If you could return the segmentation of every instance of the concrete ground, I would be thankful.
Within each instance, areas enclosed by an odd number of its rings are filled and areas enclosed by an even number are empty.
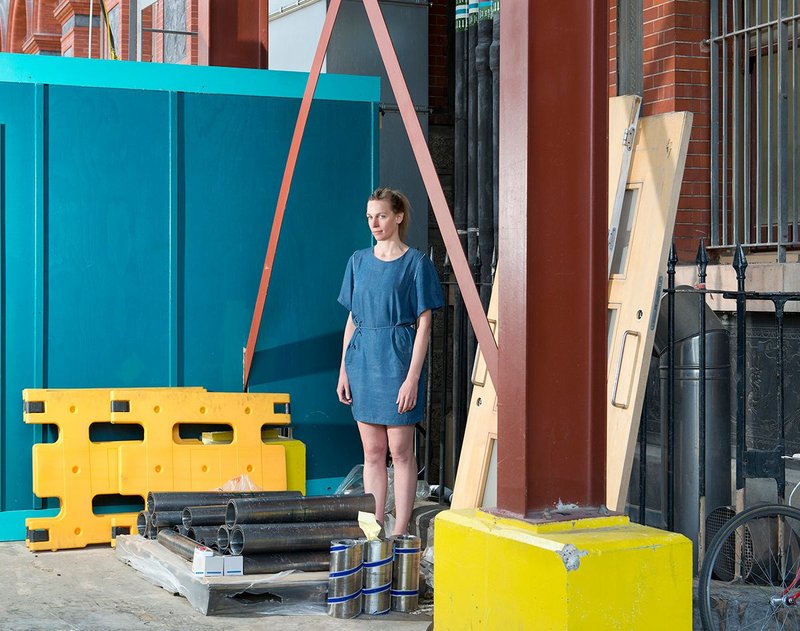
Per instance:
[[[148,582],[136,571],[117,559],[115,551],[111,547],[100,546],[79,550],[33,553],[28,551],[23,542],[0,543],[0,628],[4,631],[125,631],[137,629],[162,630],[201,628],[205,630],[223,629],[233,631],[263,630],[266,626],[277,631],[324,631],[369,629],[373,631],[426,631],[432,622],[430,607],[409,615],[393,613],[389,617],[337,620],[324,615],[304,616],[271,616],[237,617],[205,616],[194,610],[186,600]]]

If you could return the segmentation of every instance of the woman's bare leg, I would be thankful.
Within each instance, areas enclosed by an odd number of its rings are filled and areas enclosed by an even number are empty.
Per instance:
[[[376,505],[376,518],[383,526],[387,489],[387,477],[386,460],[388,444],[386,426],[357,422],[361,437],[364,454],[364,469],[363,476],[365,493],[371,493],[375,497]]]
[[[408,426],[388,426],[387,429],[389,447],[394,468],[394,482],[396,517],[394,535],[407,534],[410,519],[416,492],[417,476],[416,461],[413,450],[413,445],[415,428],[412,424]]]

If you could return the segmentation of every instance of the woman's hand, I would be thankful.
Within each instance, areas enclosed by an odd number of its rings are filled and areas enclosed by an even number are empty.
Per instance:
[[[418,385],[416,380],[412,380],[406,379],[401,386],[398,394],[396,402],[398,405],[398,413],[401,414],[405,413],[413,409],[417,403]]]
[[[341,370],[337,387],[337,394],[340,402],[347,405],[352,405],[352,400],[347,373]]]

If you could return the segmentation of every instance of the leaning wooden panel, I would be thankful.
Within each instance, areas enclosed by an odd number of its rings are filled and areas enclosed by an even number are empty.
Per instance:
[[[497,433],[497,393],[486,366],[482,353],[477,352],[472,378],[473,389],[455,483],[451,505],[452,509],[486,507],[496,505],[496,489],[487,489],[487,478],[497,479],[490,475],[493,451],[496,447]],[[496,342],[497,340],[498,296],[498,272],[496,272],[487,317]]]
[[[672,236],[693,115],[682,112],[640,119],[634,149],[631,170],[624,196],[620,217],[618,242],[613,259],[609,287],[609,321],[607,380],[607,504],[613,510],[624,510],[642,407],[666,260]]]
[[[610,275],[618,233],[619,223],[625,187],[628,180],[640,108],[642,99],[637,95],[624,95],[615,97],[609,98],[609,173],[608,218],[609,222],[608,231],[608,270]]]

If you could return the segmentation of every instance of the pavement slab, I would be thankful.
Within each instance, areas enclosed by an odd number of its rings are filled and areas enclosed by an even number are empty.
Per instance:
[[[5,631],[125,631],[137,629],[160,631],[199,628],[206,630],[246,631],[267,628],[277,631],[333,631],[337,630],[404,631],[426,631],[431,623],[432,607],[424,607],[416,614],[391,614],[379,617],[362,617],[352,620],[337,620],[324,615],[256,615],[252,617],[205,616],[194,610],[186,600],[150,583],[133,569],[117,559],[114,549],[106,546],[96,546],[83,549],[52,552],[29,552],[23,542],[1,542],[0,547],[0,566],[3,570],[0,580],[0,627]]]

